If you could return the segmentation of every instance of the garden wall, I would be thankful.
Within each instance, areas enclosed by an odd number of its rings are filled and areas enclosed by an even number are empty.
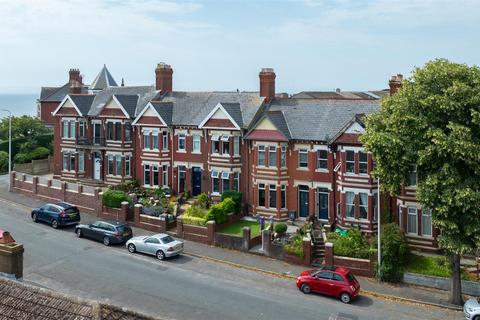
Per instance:
[[[370,260],[366,259],[361,259],[348,257],[336,256],[334,254],[334,244],[329,242],[325,244],[325,265],[333,265],[338,267],[342,267],[350,269],[354,275],[369,277],[375,277],[374,262]]]
[[[448,278],[439,277],[423,275],[412,273],[405,273],[402,282],[413,285],[418,285],[426,287],[434,288],[448,291],[451,287],[451,280]],[[465,294],[475,296],[480,296],[480,283],[472,281],[466,281],[462,280],[462,293]]]
[[[17,172],[19,172],[36,175],[37,174],[45,174],[53,172],[53,158],[49,156],[47,159],[33,160],[29,163],[19,164],[14,164],[14,166],[13,170]]]
[[[102,210],[98,216],[104,219],[115,220],[125,221],[129,220],[129,203],[127,202],[122,202],[121,207],[122,208],[109,208],[111,207],[102,206]]]
[[[219,233],[215,233],[214,245],[220,247],[229,249],[238,250],[246,252],[254,246],[261,244],[261,236],[256,236],[258,237],[251,238],[251,231],[249,227],[243,227],[243,233],[242,237],[227,234]]]
[[[151,216],[142,214],[142,210],[143,206],[140,204],[136,204],[134,207],[134,221],[136,226],[153,232],[165,232],[172,229],[176,227],[176,221],[167,221],[158,217]]]
[[[196,226],[184,224],[180,216],[177,219],[177,236],[184,239],[209,245],[214,245],[215,237],[215,233],[216,225],[214,221],[208,221],[206,227]]]

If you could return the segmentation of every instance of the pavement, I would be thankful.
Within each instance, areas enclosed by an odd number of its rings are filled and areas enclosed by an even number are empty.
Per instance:
[[[185,240],[185,254],[177,258],[161,262],[145,255],[131,255],[121,246],[109,248],[86,239],[76,239],[72,229],[53,230],[48,225],[32,223],[29,216],[30,208],[37,206],[42,202],[32,198],[7,192],[7,179],[4,175],[0,180],[0,227],[11,231],[14,237],[25,245],[25,281],[67,293],[97,300],[103,300],[167,319],[291,319],[299,316],[303,319],[325,319],[340,313],[351,315],[353,319],[462,319],[462,313],[436,306],[445,306],[448,292],[409,286],[396,286],[380,283],[368,278],[358,277],[362,290],[360,298],[349,305],[344,305],[338,300],[316,295],[303,295],[296,289],[293,278],[306,268],[262,256],[208,246]],[[82,213],[82,222],[94,221],[95,217]],[[134,235],[152,233],[134,227]]]

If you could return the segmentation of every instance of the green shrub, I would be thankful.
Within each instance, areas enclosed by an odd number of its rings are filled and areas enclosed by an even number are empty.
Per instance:
[[[194,206],[192,206],[186,210],[184,214],[184,216],[197,217],[205,219],[207,215],[208,211],[207,210],[200,207]]]
[[[275,232],[276,233],[280,235],[281,235],[285,234],[288,228],[287,224],[283,222],[279,222],[281,223],[277,223],[274,228]]]
[[[239,213],[241,212],[242,197],[242,193],[235,191],[226,191],[222,193],[221,201],[225,200],[226,198],[230,198],[234,201],[235,205],[234,210],[233,212],[238,214]]]
[[[37,147],[37,148],[33,150],[30,154],[31,158],[34,160],[43,159],[47,158],[50,154],[50,150],[48,148],[44,147]]]
[[[109,190],[111,189],[104,191],[102,198],[102,204],[107,207],[114,208],[120,208],[123,201],[127,201],[129,200],[127,196],[124,192],[116,190]]]
[[[330,232],[326,234],[327,238],[328,241],[334,243],[340,238],[341,238],[341,235],[335,232]]]
[[[207,194],[205,193],[201,193],[201,194],[197,196],[193,204],[195,206],[201,207],[202,208],[207,209],[209,208],[211,204],[211,200]]]
[[[22,145],[30,140],[34,140],[35,147],[42,147],[49,148],[52,146],[53,138],[53,132],[48,134],[40,135],[30,138],[21,137],[12,139],[12,158],[13,160],[18,153],[28,153],[29,150],[27,149],[24,151],[20,151]],[[9,144],[9,140],[5,140],[0,143],[0,151],[8,152]]]
[[[348,257],[365,259],[369,258],[371,253],[369,249],[370,249],[370,245],[368,241],[365,236],[357,229],[353,228],[348,230],[346,238],[339,236],[334,242],[334,254],[338,256],[343,256]]]
[[[14,158],[14,162],[17,163],[21,164],[23,163],[27,163],[31,162],[32,158],[31,158],[30,154],[26,153],[17,153]]]
[[[407,243],[405,238],[398,225],[391,223],[392,224],[387,224],[382,227],[381,240],[381,249],[382,257],[380,270],[381,272],[381,281],[398,282],[402,279],[404,267],[408,261],[409,251]]]
[[[8,166],[9,160],[8,153],[3,151],[0,151],[0,171],[1,173],[9,171],[8,170]]]
[[[140,187],[139,182],[136,180],[127,180],[122,183],[114,186],[111,188],[114,190],[118,190],[122,191],[126,193],[136,193],[136,191],[138,191]]]
[[[291,240],[292,240],[290,244],[285,244],[283,248],[286,253],[297,255],[299,257],[303,259],[304,255],[303,248],[303,236],[299,233],[298,233],[293,236]]]
[[[207,220],[202,218],[193,216],[189,216],[183,215],[182,218],[183,223],[185,224],[199,226],[205,226],[207,222]]]

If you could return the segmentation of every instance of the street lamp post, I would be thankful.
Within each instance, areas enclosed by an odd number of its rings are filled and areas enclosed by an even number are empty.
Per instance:
[[[10,182],[10,178],[12,166],[11,164],[12,146],[12,139],[11,135],[12,123],[12,114],[10,110],[6,109],[0,109],[0,111],[8,112],[9,114],[9,162],[8,166],[9,178],[9,191],[11,187]]]
[[[377,212],[378,232],[377,249],[378,259],[377,257],[378,263],[378,277],[380,280],[381,272],[381,210],[380,206],[381,200],[380,202],[381,197],[380,192],[380,178],[378,178],[377,181],[377,202],[378,200],[377,207],[378,207]]]

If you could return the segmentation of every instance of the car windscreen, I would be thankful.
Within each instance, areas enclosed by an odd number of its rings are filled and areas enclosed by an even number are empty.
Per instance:
[[[116,228],[118,232],[122,233],[126,233],[131,231],[130,227],[122,225],[123,226],[117,226]]]
[[[346,278],[347,278],[349,282],[354,282],[355,278],[352,273],[349,272],[346,276]]]
[[[161,239],[161,240],[163,244],[167,244],[174,241],[174,239],[170,236],[166,236],[162,238]]]

